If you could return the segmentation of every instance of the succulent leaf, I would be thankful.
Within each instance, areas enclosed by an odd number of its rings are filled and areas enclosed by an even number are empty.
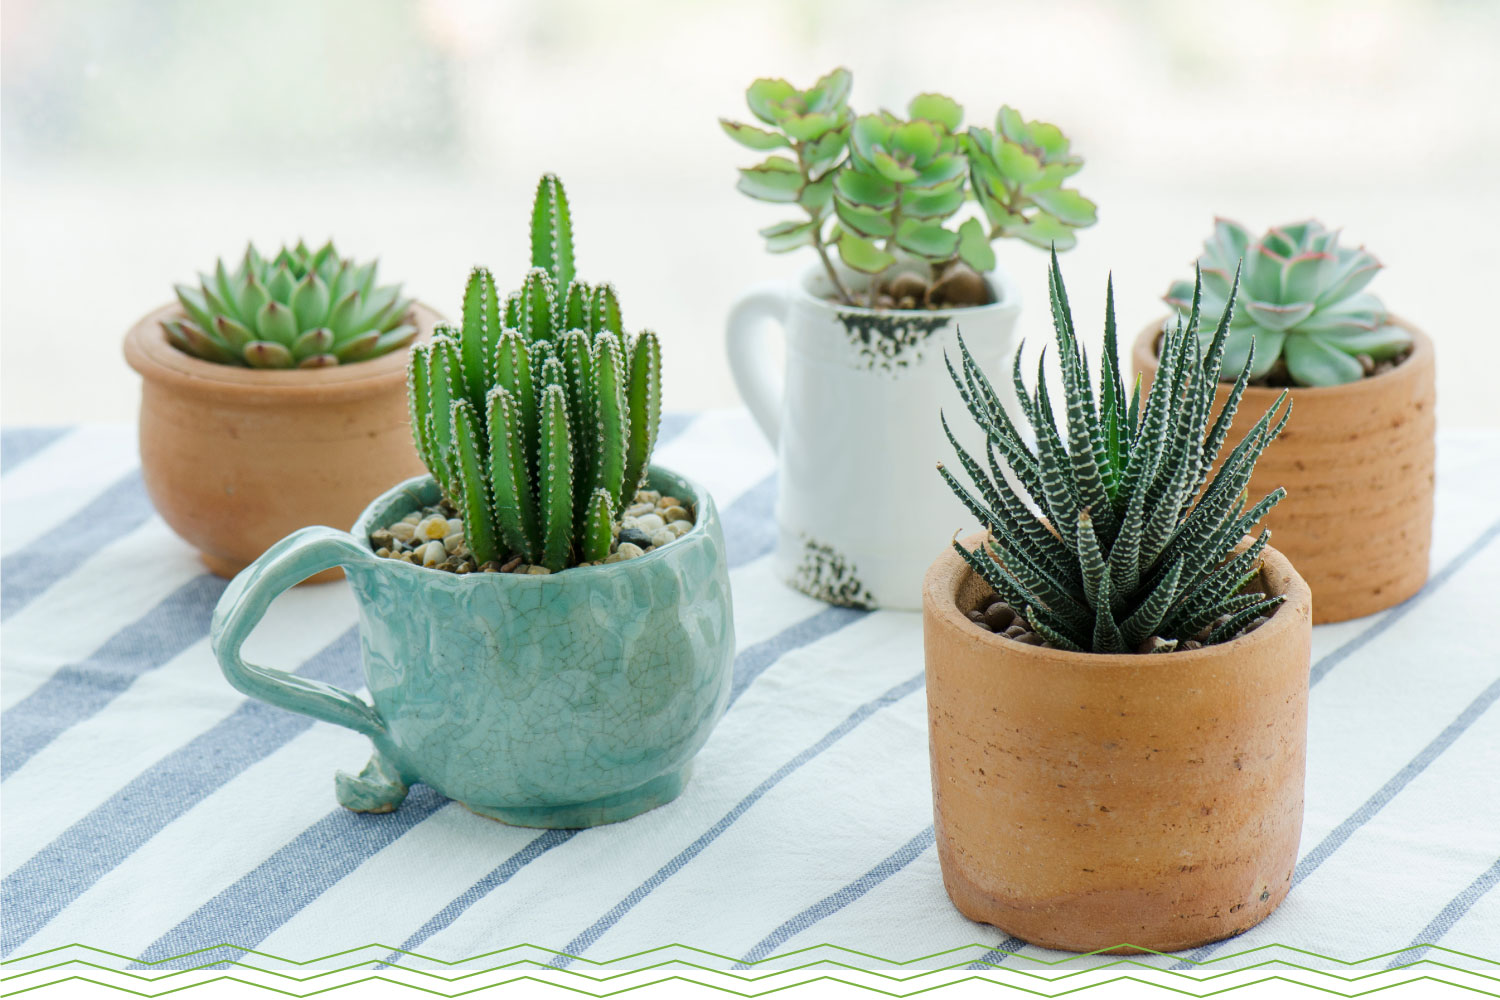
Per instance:
[[[1208,642],[1229,641],[1258,616],[1274,609],[1277,600],[1243,591],[1257,573],[1265,537],[1236,555],[1241,540],[1283,494],[1279,490],[1245,511],[1243,497],[1255,461],[1285,425],[1290,408],[1277,419],[1280,403],[1268,410],[1215,473],[1212,464],[1248,379],[1249,355],[1221,418],[1209,427],[1221,359],[1227,352],[1238,287],[1231,284],[1225,308],[1208,340],[1207,357],[1200,353],[1201,283],[1192,288],[1187,320],[1164,331],[1161,367],[1144,401],[1137,389],[1127,404],[1119,360],[1112,281],[1106,293],[1105,350],[1097,392],[1073,322],[1055,251],[1049,273],[1049,291],[1063,393],[1065,424],[1057,420],[1043,369],[1031,390],[1014,374],[1021,410],[1032,427],[1036,450],[1029,448],[960,338],[961,367],[948,366],[961,399],[986,436],[992,467],[986,473],[948,432],[973,491],[939,465],[944,480],[990,531],[986,542],[963,558],[1003,599],[1026,610],[1027,619],[1049,644],[1066,650],[1119,653],[1135,650],[1154,636],[1177,645],[1222,620]]]
[[[1240,372],[1253,341],[1256,360],[1250,377],[1259,380],[1282,368],[1291,384],[1307,386],[1337,385],[1365,377],[1360,354],[1379,361],[1397,357],[1411,345],[1404,331],[1388,336],[1369,336],[1370,332],[1387,326],[1388,316],[1379,299],[1363,291],[1381,264],[1363,248],[1339,247],[1338,234],[1313,220],[1278,226],[1255,241],[1239,223],[1218,219],[1199,259],[1206,291],[1202,307],[1212,320],[1226,307],[1223,285],[1232,269],[1244,260],[1242,306],[1235,314],[1219,377],[1228,381]],[[1172,284],[1164,300],[1180,313],[1184,310],[1184,281]]]
[[[283,247],[268,260],[249,244],[232,272],[219,260],[211,275],[200,275],[200,287],[175,286],[179,303],[197,330],[208,331],[208,340],[169,333],[174,346],[209,361],[251,367],[321,367],[376,357],[409,344],[417,331],[408,321],[412,302],[401,298],[399,286],[375,287],[373,263],[357,267],[338,257],[331,240],[312,253],[300,240],[295,248]],[[286,353],[258,345],[278,344]],[[369,330],[377,331],[374,338],[362,339]],[[349,345],[352,338],[361,338],[357,345]]]

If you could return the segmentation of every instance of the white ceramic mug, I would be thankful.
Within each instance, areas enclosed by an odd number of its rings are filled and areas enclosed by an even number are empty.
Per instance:
[[[935,471],[937,462],[956,465],[938,416],[944,410],[956,437],[982,461],[983,438],[963,406],[944,364],[944,350],[958,363],[958,330],[1012,415],[1015,409],[1010,373],[1021,296],[1012,281],[1000,270],[985,275],[996,301],[983,307],[933,311],[875,310],[844,306],[827,298],[831,285],[821,268],[813,268],[795,285],[779,283],[756,288],[737,301],[728,318],[727,343],[730,366],[743,399],[780,456],[776,569],[782,580],[815,597],[838,605],[920,610],[923,573],[956,531],[969,532],[978,525]],[[785,372],[776,372],[767,340],[779,326],[786,336]]]

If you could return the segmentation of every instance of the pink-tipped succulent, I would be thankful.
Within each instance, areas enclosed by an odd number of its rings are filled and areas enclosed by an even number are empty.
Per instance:
[[[231,273],[220,259],[212,275],[200,275],[200,288],[177,285],[174,289],[186,315],[162,321],[169,342],[185,352],[210,362],[267,369],[323,367],[372,359],[409,344],[419,332],[411,320],[412,299],[402,298],[400,285],[379,286],[376,281],[376,262],[357,264],[339,257],[331,242],[312,252],[300,240],[294,249],[282,248],[273,258],[265,259],[249,244],[239,266]]]
[[[1252,379],[1262,379],[1283,365],[1286,380],[1301,386],[1331,386],[1363,378],[1371,364],[1398,358],[1413,342],[1409,332],[1389,322],[1389,316],[1379,299],[1363,290],[1382,265],[1366,249],[1339,247],[1337,233],[1312,220],[1275,227],[1253,243],[1247,230],[1237,223],[1219,218],[1198,262],[1202,276],[1201,311],[1206,321],[1213,322],[1224,312],[1236,270],[1243,266],[1229,339],[1223,356],[1222,377],[1231,380],[1242,370],[1254,344]],[[1174,282],[1164,299],[1183,317],[1191,310],[1193,282],[1182,280]]]

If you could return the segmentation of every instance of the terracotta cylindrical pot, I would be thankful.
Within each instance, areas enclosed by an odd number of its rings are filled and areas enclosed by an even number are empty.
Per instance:
[[[983,630],[965,617],[992,591],[950,548],[931,565],[924,582],[924,640],[936,840],[945,887],[962,914],[1039,946],[1070,951],[1177,950],[1232,936],[1263,920],[1286,896],[1293,876],[1302,821],[1311,625],[1311,592],[1284,556],[1267,547],[1261,572],[1264,590],[1287,598],[1263,626],[1231,642],[1184,652],[1148,655],[1078,653],[1024,645]],[[962,543],[972,549],[983,536],[975,534]]]
[[[1412,326],[1396,320],[1414,336],[1414,349],[1408,358],[1381,375],[1334,387],[1298,387],[1291,390],[1292,413],[1282,435],[1260,456],[1249,486],[1252,502],[1280,486],[1288,495],[1262,522],[1273,531],[1273,544],[1292,562],[1316,595],[1314,623],[1343,621],[1380,611],[1413,596],[1427,580],[1432,530],[1435,446],[1435,361],[1432,340]],[[1222,453],[1225,457],[1282,391],[1249,386],[1241,401]],[[1148,388],[1156,370],[1160,320],[1141,332],[1133,347],[1134,368]],[[1217,405],[1223,404],[1232,386],[1220,385]]]
[[[261,370],[211,363],[186,354],[169,344],[159,322],[180,312],[171,304],[142,317],[125,335],[125,359],[143,378],[139,436],[143,479],[152,502],[171,529],[199,550],[204,563],[218,576],[232,577],[278,540],[298,528],[317,524],[348,528],[372,496],[425,471],[411,440],[406,397],[406,350],[398,350],[371,360],[322,369]],[[439,316],[419,304],[413,309],[420,337],[428,337]],[[338,579],[342,571],[332,569],[313,580]]]

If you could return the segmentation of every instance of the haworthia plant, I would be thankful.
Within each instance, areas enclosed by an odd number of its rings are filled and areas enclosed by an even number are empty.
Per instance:
[[[512,554],[556,572],[576,563],[601,561],[609,555],[616,520],[644,480],[660,423],[660,345],[654,333],[626,334],[613,287],[576,281],[571,221],[565,190],[555,176],[546,175],[539,184],[531,221],[531,267],[521,289],[501,301],[490,271],[475,267],[465,289],[461,326],[439,325],[431,341],[413,348],[409,371],[411,421],[418,452],[442,490],[464,517],[467,546],[480,564]]]
[[[1197,263],[1203,279],[1202,312],[1212,320],[1225,311],[1231,272],[1244,260],[1244,279],[1224,356],[1221,377],[1231,380],[1245,364],[1253,341],[1256,356],[1250,377],[1263,379],[1284,363],[1285,372],[1278,384],[1329,386],[1358,380],[1377,362],[1394,359],[1411,346],[1411,333],[1393,324],[1379,298],[1363,290],[1382,265],[1364,248],[1339,247],[1339,234],[1312,220],[1275,227],[1255,241],[1241,224],[1220,218]],[[1163,298],[1182,316],[1192,308],[1193,284],[1178,280]]]
[[[1042,247],[1069,248],[1076,242],[1074,231],[1097,222],[1096,205],[1063,183],[1084,165],[1059,128],[1046,122],[1026,121],[1013,109],[1002,106],[993,131],[976,126],[962,132],[963,107],[942,94],[920,94],[909,103],[905,120],[885,111],[856,116],[847,104],[853,76],[839,67],[802,91],[783,79],[759,78],[746,90],[747,105],[761,126],[720,119],[722,129],[743,147],[770,154],[763,162],[740,170],[739,189],[754,199],[799,206],[803,216],[760,230],[770,252],[787,252],[806,245],[815,248],[841,301],[855,302],[827,252],[833,245],[849,269],[874,276],[872,287],[898,267],[900,255],[927,262],[936,270],[960,260],[981,273],[996,266],[991,242],[1013,236]],[[950,227],[971,193],[984,213]]]
[[[314,252],[300,241],[293,249],[283,247],[274,257],[264,258],[251,243],[232,273],[220,259],[212,275],[200,275],[200,287],[176,286],[176,295],[186,315],[165,320],[162,325],[170,342],[181,350],[211,362],[260,368],[324,367],[374,358],[409,344],[419,332],[411,320],[412,299],[401,297],[399,285],[381,286],[376,281],[376,261],[360,264],[339,257],[331,241]]]
[[[1280,488],[1249,506],[1246,491],[1255,462],[1286,424],[1291,405],[1276,419],[1288,394],[1283,394],[1213,471],[1250,374],[1252,358],[1245,361],[1218,417],[1210,421],[1219,371],[1230,334],[1237,274],[1205,354],[1197,347],[1202,288],[1196,289],[1189,315],[1164,334],[1160,369],[1144,400],[1138,383],[1127,396],[1118,359],[1112,285],[1108,290],[1099,389],[1094,394],[1087,357],[1076,335],[1055,252],[1048,281],[1062,382],[1065,424],[1056,419],[1041,360],[1033,393],[1022,382],[1019,352],[1013,375],[1021,412],[1035,434],[1031,447],[960,339],[960,367],[948,367],[962,400],[988,440],[984,465],[958,444],[943,417],[945,430],[974,489],[966,488],[940,463],[940,474],[989,531],[987,541],[971,552],[954,542],[962,557],[1053,646],[1068,650],[1116,653],[1146,648],[1167,652],[1189,638],[1213,644],[1231,639],[1283,600],[1250,590],[1271,532],[1267,530],[1236,555],[1240,541],[1285,494]],[[1043,516],[1032,513],[1025,496]]]

